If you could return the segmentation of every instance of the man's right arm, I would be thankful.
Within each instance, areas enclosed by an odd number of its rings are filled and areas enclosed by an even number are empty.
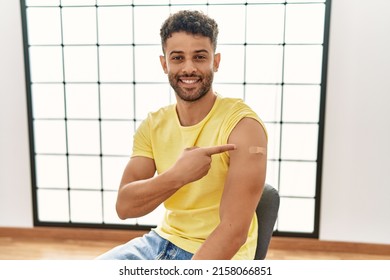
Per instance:
[[[211,167],[212,155],[235,149],[235,145],[228,144],[226,145],[200,148],[196,147],[185,149],[182,154],[171,168],[160,174],[155,177],[156,168],[154,160],[146,157],[135,157],[131,158],[124,171],[118,193],[116,208],[118,216],[122,219],[133,218],[143,216],[151,212],[183,186],[189,183],[200,179],[206,175]]]
[[[116,209],[118,216],[122,219],[132,218],[144,216],[152,211],[179,189],[181,187],[179,183],[175,182],[169,174],[162,174],[154,177],[156,170],[155,164],[153,159],[145,157],[132,157],[128,163],[124,171],[120,185],[116,205]]]

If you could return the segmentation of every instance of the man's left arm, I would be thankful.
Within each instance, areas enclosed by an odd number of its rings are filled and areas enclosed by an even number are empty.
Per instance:
[[[267,153],[267,137],[263,128],[259,122],[251,118],[243,118],[236,126],[233,130],[227,143],[236,144],[236,150],[230,152],[230,164],[220,206],[220,223],[194,255],[192,259],[231,259],[246,241],[251,222],[262,193],[266,175]]]

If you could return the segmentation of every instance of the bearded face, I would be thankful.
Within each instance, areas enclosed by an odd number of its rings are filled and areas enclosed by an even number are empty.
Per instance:
[[[194,102],[204,97],[207,93],[212,92],[212,84],[214,76],[214,72],[218,69],[220,58],[220,54],[216,54],[210,38],[199,35],[195,35],[184,32],[174,32],[171,37],[167,39],[164,49],[165,56],[160,56],[161,65],[168,76],[169,82],[176,94],[178,100],[189,102]]]
[[[207,94],[210,90],[212,85],[214,75],[213,71],[208,71],[207,73],[201,74],[181,74],[183,75],[173,73],[169,73],[168,76],[169,82],[171,86],[174,90],[178,98],[184,101],[191,102],[197,101]]]

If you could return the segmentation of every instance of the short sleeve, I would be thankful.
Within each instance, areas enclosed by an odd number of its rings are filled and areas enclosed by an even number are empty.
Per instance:
[[[138,128],[134,136],[134,140],[132,156],[131,157],[141,156],[151,158],[153,159],[153,152],[152,148],[150,130],[149,120],[147,117],[141,124]]]

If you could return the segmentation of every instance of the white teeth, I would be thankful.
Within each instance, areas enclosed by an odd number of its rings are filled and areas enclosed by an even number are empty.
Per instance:
[[[192,84],[197,82],[197,80],[181,80],[182,82],[188,84]]]

